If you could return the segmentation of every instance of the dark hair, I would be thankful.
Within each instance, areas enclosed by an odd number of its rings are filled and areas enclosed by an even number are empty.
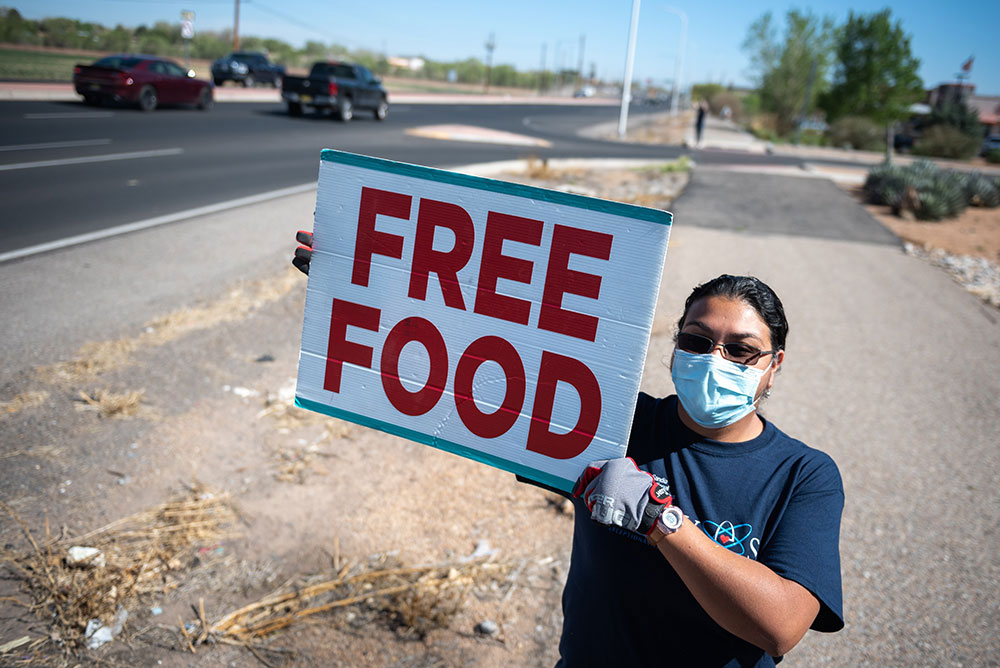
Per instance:
[[[749,276],[735,276],[724,274],[695,288],[686,300],[683,314],[678,322],[678,329],[682,328],[691,306],[700,299],[717,296],[744,301],[755,309],[769,329],[772,347],[776,350],[784,350],[789,327],[781,301],[769,286],[755,277]]]

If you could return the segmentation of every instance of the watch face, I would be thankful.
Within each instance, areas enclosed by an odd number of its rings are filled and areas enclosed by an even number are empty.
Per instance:
[[[671,532],[675,531],[680,528],[683,521],[683,514],[677,507],[672,507],[667,509],[661,514],[660,519],[665,529]]]

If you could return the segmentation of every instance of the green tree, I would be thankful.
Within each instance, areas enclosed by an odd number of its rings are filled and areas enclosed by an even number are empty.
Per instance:
[[[131,32],[119,24],[116,28],[103,34],[100,41],[100,48],[105,51],[121,53],[129,52],[132,40],[132,36]]]
[[[837,63],[832,86],[822,97],[821,105],[832,122],[847,116],[861,116],[870,118],[886,128],[886,151],[889,156],[892,144],[889,138],[892,126],[908,116],[908,107],[921,99],[924,93],[923,84],[917,72],[920,62],[911,52],[909,35],[904,32],[899,21],[892,21],[890,8],[868,15],[850,13],[848,20],[837,32]]]
[[[79,47],[80,39],[77,34],[77,28],[78,24],[76,20],[65,18],[44,18],[39,22],[38,29],[42,37],[42,43],[47,46],[51,46],[68,48],[73,47]]]
[[[25,20],[16,9],[11,8],[3,11],[0,17],[0,40],[6,43],[25,44],[33,44],[38,42],[37,35],[37,27],[33,21]]]
[[[767,12],[751,25],[743,45],[751,60],[751,68],[755,73],[762,110],[775,113],[777,133],[784,136],[796,128],[799,117],[814,110],[817,99],[824,89],[832,60],[834,26],[832,18],[815,16],[811,13],[792,9],[787,12],[784,36],[779,40],[772,13]]]

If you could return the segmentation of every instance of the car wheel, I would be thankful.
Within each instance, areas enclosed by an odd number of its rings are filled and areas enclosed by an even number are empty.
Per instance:
[[[206,87],[201,90],[198,100],[197,108],[204,111],[212,108],[214,101],[212,90]]]
[[[142,88],[139,95],[139,105],[140,109],[147,112],[152,111],[158,106],[158,98],[156,90],[153,86],[147,85]]]
[[[375,109],[374,112],[375,119],[379,121],[385,120],[388,112],[388,105],[387,101],[383,98]]]
[[[351,100],[347,98],[343,98],[338,102],[338,106],[337,110],[339,119],[343,122],[349,122],[353,117],[353,105]]]
[[[276,75],[272,82],[272,86],[277,89],[280,89],[282,86],[282,77]]]
[[[287,104],[287,111],[290,116],[302,116],[302,105],[297,102],[293,102],[289,101]]]
[[[225,80],[220,78],[214,78],[213,81],[215,86],[219,87],[223,86]]]
[[[100,106],[101,99],[97,96],[92,94],[84,95],[84,104],[91,106]]]
[[[249,88],[254,87],[255,83],[256,83],[254,77],[251,75],[247,75],[243,80],[242,84],[245,88]]]

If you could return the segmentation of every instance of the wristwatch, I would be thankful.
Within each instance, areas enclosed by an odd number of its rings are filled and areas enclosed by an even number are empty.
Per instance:
[[[651,544],[655,546],[666,536],[676,532],[682,526],[684,519],[683,511],[678,507],[670,505],[662,510],[648,535],[648,539]]]

